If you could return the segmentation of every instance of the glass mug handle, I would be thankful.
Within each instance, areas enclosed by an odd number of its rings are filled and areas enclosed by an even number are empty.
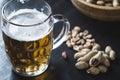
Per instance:
[[[54,20],[54,24],[55,24],[59,22],[63,22],[63,26],[61,31],[58,35],[53,41],[53,49],[54,49],[61,45],[64,41],[66,37],[67,36],[70,29],[70,24],[67,18],[64,16],[60,14],[57,14],[53,15]]]

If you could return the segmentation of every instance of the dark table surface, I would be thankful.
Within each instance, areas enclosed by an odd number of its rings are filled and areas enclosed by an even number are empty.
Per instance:
[[[72,50],[68,48],[67,47],[64,42],[60,47],[56,48],[58,49],[53,50],[50,61],[50,63],[49,67],[46,72],[45,72],[41,75],[36,77],[28,78],[22,77],[18,75],[12,71],[11,66],[8,59],[7,58],[4,49],[1,33],[1,30],[0,33],[0,80],[120,80],[120,29],[119,31],[120,23],[118,22],[105,22],[92,19],[84,15],[77,10],[72,4],[70,0],[46,0],[51,6],[53,10],[53,14],[55,14],[57,13],[65,15],[69,20],[71,24],[71,29],[75,26],[77,25],[81,27],[82,31],[83,30],[87,29],[93,36],[96,40],[96,42],[100,44],[103,50],[105,47],[105,46],[109,45],[116,51],[117,55],[117,59],[113,62],[112,62],[110,67],[107,73],[98,75],[97,76],[89,75],[83,70],[77,70],[74,65],[75,63],[73,56],[75,52],[75,51]],[[63,59],[60,53],[64,51],[66,51],[68,55],[68,59],[66,60]]]

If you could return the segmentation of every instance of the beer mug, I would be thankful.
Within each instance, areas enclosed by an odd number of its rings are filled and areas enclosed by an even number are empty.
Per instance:
[[[47,69],[49,64],[49,60],[51,55],[52,50],[56,48],[62,44],[66,37],[70,28],[70,26],[69,22],[65,16],[59,14],[53,15],[52,12],[51,8],[48,3],[42,0],[9,0],[2,8],[2,20],[1,18],[2,24],[2,33],[5,46],[5,50],[10,61],[13,67],[13,70],[17,73],[23,76],[29,77],[32,76],[36,76],[41,74]],[[52,38],[55,33],[53,33],[54,24],[58,22],[62,22],[63,24],[63,26],[59,34],[56,38]]]

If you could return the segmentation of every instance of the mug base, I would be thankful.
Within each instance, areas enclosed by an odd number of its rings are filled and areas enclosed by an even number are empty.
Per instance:
[[[44,68],[34,72],[22,72],[17,70],[13,68],[13,71],[19,75],[25,77],[32,77],[37,76],[41,74],[47,70],[48,66],[48,65],[47,63],[44,67]]]

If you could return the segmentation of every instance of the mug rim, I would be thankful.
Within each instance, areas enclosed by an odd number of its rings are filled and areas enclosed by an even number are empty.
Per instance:
[[[35,23],[36,24],[32,24],[28,25],[30,24],[24,24],[26,25],[19,24],[9,21],[5,14],[5,10],[6,8],[9,4],[10,3],[15,0],[11,0],[9,1],[3,5],[2,10],[2,17],[6,22],[11,24],[14,25],[22,27],[27,27],[34,26],[42,24],[48,20],[52,15],[52,10],[50,6],[47,2],[42,0],[47,6],[47,7],[50,11],[50,13],[46,19],[41,22]]]

